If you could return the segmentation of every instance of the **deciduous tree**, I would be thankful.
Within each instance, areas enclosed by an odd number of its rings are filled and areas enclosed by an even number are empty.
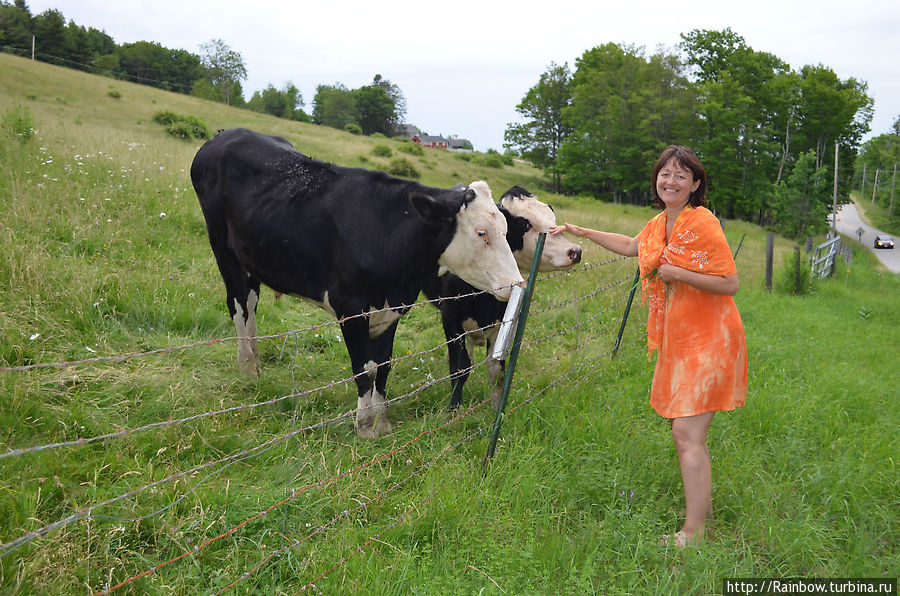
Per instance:
[[[232,93],[234,83],[246,80],[247,76],[246,66],[242,55],[231,48],[227,43],[220,39],[214,39],[201,45],[201,61],[206,77],[214,87],[219,90],[222,100],[228,105],[232,105]]]
[[[545,172],[553,181],[554,187],[558,189],[561,184],[561,172],[557,165],[560,146],[574,129],[563,121],[563,110],[572,103],[572,76],[566,63],[562,65],[551,63],[547,70],[541,75],[537,84],[529,90],[515,109],[526,121],[508,124],[504,135],[505,147],[517,149],[523,157]]]

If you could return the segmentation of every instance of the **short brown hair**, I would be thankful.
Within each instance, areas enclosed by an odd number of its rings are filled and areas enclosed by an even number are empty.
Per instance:
[[[656,184],[659,172],[670,160],[674,160],[681,167],[693,173],[693,179],[701,181],[697,190],[691,193],[688,203],[693,207],[704,206],[707,201],[706,195],[707,181],[705,169],[701,161],[690,147],[685,146],[669,145],[660,155],[652,173],[651,182],[652,205],[661,209],[665,206],[657,191]]]

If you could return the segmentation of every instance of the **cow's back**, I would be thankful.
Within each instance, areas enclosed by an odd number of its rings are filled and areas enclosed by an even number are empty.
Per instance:
[[[221,132],[198,151],[191,168],[191,177],[207,222],[211,244],[225,242],[250,273],[278,292],[322,300],[325,292],[339,288],[368,294],[365,301],[383,303],[390,293],[403,292],[402,300],[414,299],[425,275],[432,274],[445,242],[435,242],[435,233],[426,231],[426,223],[414,213],[408,200],[412,191],[440,191],[374,171],[336,166],[306,157],[283,138],[263,135],[242,128]]]

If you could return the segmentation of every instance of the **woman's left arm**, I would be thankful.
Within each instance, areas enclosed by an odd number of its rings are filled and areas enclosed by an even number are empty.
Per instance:
[[[722,276],[695,272],[666,263],[660,265],[658,272],[659,278],[664,282],[679,281],[711,294],[720,294],[733,296],[737,294],[739,283],[737,274]]]

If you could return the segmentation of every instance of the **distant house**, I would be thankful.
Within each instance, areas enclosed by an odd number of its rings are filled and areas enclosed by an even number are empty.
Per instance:
[[[410,139],[420,146],[432,148],[441,148],[445,149],[449,148],[449,141],[442,136],[420,135],[415,135]]]
[[[449,143],[448,147],[450,151],[459,152],[468,152],[473,150],[473,146],[469,140],[452,136],[447,143]]]

